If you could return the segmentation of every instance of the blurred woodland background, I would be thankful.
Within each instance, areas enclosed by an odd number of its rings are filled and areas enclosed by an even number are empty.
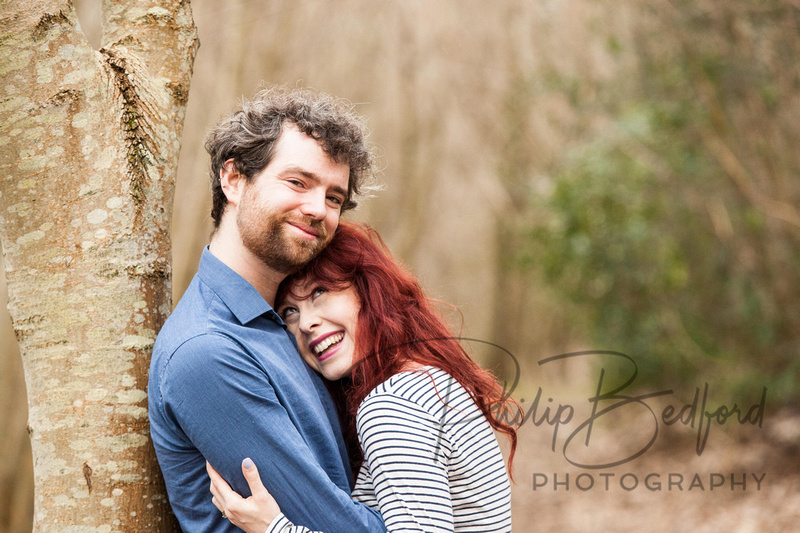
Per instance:
[[[362,202],[354,217],[376,226],[395,255],[406,261],[434,297],[458,306],[453,318],[460,335],[500,345],[519,360],[521,379],[513,395],[528,399],[545,379],[535,362],[571,350],[593,348],[626,352],[638,362],[642,387],[688,388],[707,382],[722,401],[751,405],[769,389],[763,432],[726,435],[694,469],[769,472],[772,492],[716,495],[671,495],[649,499],[619,490],[592,495],[532,491],[530,472],[562,470],[537,428],[524,427],[517,463],[514,508],[515,530],[594,531],[606,523],[621,531],[719,530],[721,515],[731,531],[788,531],[800,521],[798,465],[800,386],[800,3],[796,0],[437,0],[245,0],[195,1],[192,6],[201,41],[190,92],[174,209],[173,302],[177,302],[190,280],[210,231],[207,157],[202,147],[207,128],[263,83],[301,84],[349,99],[367,120],[381,156],[383,189]],[[29,531],[33,497],[22,368],[8,317],[3,310],[0,350],[0,533]],[[511,382],[515,364],[504,352],[473,342],[476,357]],[[99,42],[99,0],[74,0],[89,41]],[[687,463],[670,451],[674,439],[657,450],[649,471],[668,471]],[[569,388],[582,379],[581,375],[547,376]]]

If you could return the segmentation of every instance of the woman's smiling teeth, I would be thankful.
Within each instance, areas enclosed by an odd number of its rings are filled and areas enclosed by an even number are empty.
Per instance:
[[[339,333],[335,334],[328,337],[316,345],[314,346],[313,350],[316,355],[320,355],[333,345],[338,343],[342,341],[344,337],[344,332]]]

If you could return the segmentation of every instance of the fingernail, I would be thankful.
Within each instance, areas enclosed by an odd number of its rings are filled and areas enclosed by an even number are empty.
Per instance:
[[[250,458],[246,458],[243,462],[243,464],[244,468],[248,470],[252,468],[253,468],[254,464],[252,460]]]

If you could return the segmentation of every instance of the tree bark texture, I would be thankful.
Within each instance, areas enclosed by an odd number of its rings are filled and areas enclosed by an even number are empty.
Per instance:
[[[170,224],[174,182],[192,66],[198,43],[189,0],[104,0],[101,50],[93,50],[82,33],[70,0],[13,0],[0,3],[0,220],[12,323],[20,346],[27,387],[35,485],[34,530],[68,532],[177,531],[149,437],[146,394],[149,360],[155,336],[171,308]]]

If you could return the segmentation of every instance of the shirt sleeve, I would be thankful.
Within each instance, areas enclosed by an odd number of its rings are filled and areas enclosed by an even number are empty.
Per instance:
[[[281,513],[272,521],[265,533],[323,533],[321,532],[314,532],[302,526],[296,526],[293,524]]]
[[[369,468],[379,508],[389,532],[454,532],[453,513],[447,469],[448,458],[451,452],[451,445],[438,420],[412,402],[390,393],[370,395],[360,406],[357,419],[358,434],[365,456],[364,468]]]
[[[280,505],[283,512],[295,522],[328,533],[386,531],[378,512],[352,500],[350,494],[334,483],[312,453],[282,404],[265,369],[235,341],[223,335],[207,334],[184,343],[172,357],[162,377],[161,390],[166,417],[174,421],[198,450],[244,498],[251,494],[241,471],[241,461],[246,457],[252,458],[261,473],[264,484]],[[210,505],[211,498],[205,476],[203,501]],[[319,423],[328,424],[330,420],[324,419]]]

